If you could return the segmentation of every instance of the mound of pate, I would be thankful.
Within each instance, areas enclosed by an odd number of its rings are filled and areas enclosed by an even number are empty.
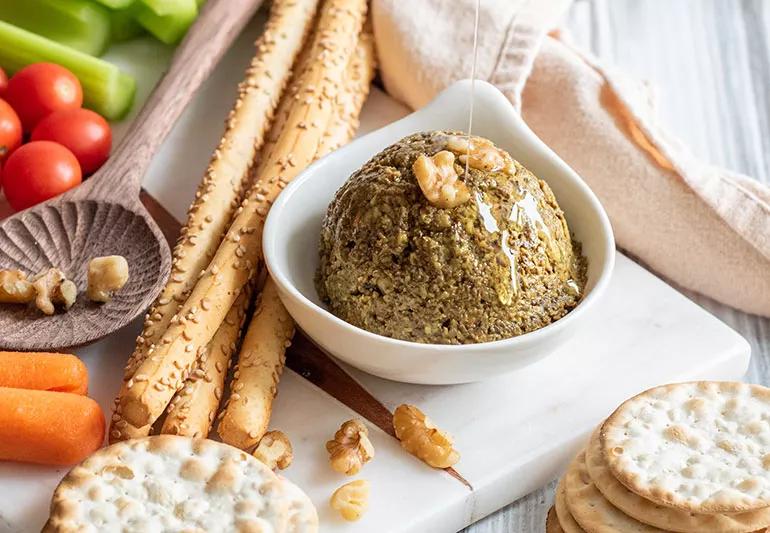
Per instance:
[[[444,344],[469,344],[505,339],[542,328],[567,314],[580,300],[585,282],[585,263],[578,244],[571,239],[567,223],[549,186],[487,139],[456,132],[434,131],[410,135],[373,157],[340,188],[325,214],[320,241],[320,264],[316,278],[317,292],[335,315],[354,325],[374,333],[414,342]]]

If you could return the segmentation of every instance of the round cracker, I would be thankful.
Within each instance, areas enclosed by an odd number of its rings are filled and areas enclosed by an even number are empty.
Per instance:
[[[289,501],[287,533],[317,533],[319,529],[319,521],[317,511],[314,505],[305,492],[287,479],[279,476],[283,485],[285,494]]]
[[[558,483],[554,500],[554,506],[557,517],[561,527],[564,531],[564,533],[586,533],[575,520],[568,508],[566,500],[566,491],[564,477]]]
[[[271,470],[252,456],[234,447],[209,440],[170,435],[160,435],[120,442],[99,450],[69,472],[57,487],[52,498],[51,515],[43,531],[49,532],[196,531],[218,531],[280,533],[287,531],[289,500],[285,495],[283,484]]]
[[[556,514],[555,508],[553,505],[549,510],[547,514],[545,526],[546,533],[565,533],[560,524]]]
[[[590,478],[585,461],[585,452],[581,452],[569,467],[565,477],[566,500],[569,511],[580,526],[586,531],[592,533],[664,533],[664,530],[640,522],[628,516],[618,509],[610,504],[598,490]]]
[[[700,533],[742,533],[755,531],[770,526],[770,508],[728,515],[722,514],[698,514],[671,508],[648,501],[629,490],[614,477],[605,460],[602,450],[599,429],[592,436],[586,451],[586,463],[589,474],[596,487],[611,504],[630,516],[641,522],[663,529],[675,532],[687,533],[696,531]]]
[[[770,388],[734,382],[692,382],[655,387],[624,402],[602,426],[601,437],[603,454],[614,476],[630,490],[654,503],[702,514],[743,512],[769,507],[770,501]]]

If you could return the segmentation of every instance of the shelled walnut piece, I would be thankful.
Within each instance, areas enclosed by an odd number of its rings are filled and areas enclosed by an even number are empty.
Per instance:
[[[71,280],[66,279],[65,275],[57,268],[51,268],[39,274],[32,279],[32,285],[35,292],[35,298],[34,300],[36,307],[46,315],[52,315],[55,310],[55,304],[63,305],[68,310],[75,302],[77,295],[77,288]]]
[[[0,303],[29,303],[35,298],[35,291],[30,280],[28,280],[26,274],[18,270],[2,270],[0,273]]]
[[[343,423],[340,428],[335,434],[333,440],[326,442],[326,448],[330,455],[329,459],[332,470],[350,476],[357,474],[365,464],[374,457],[374,448],[368,437],[368,428],[359,420],[353,419]]]
[[[330,501],[330,505],[334,510],[338,511],[343,518],[348,521],[356,521],[361,518],[368,508],[368,503],[370,492],[370,483],[366,480],[355,480],[339,487],[332,495]]]
[[[446,145],[448,150],[458,155],[459,162],[464,165],[467,163],[470,167],[485,171],[494,172],[502,170],[510,174],[515,174],[515,164],[513,159],[506,151],[496,147],[492,141],[481,137],[471,136],[470,141],[467,136],[453,135],[447,137]]]
[[[52,315],[55,311],[55,305],[61,305],[68,309],[74,304],[77,296],[77,287],[72,281],[67,279],[63,272],[57,268],[50,268],[29,279],[23,272],[16,270],[0,270],[0,303],[34,303],[36,307],[46,315]]]
[[[293,449],[290,441],[287,435],[280,431],[274,430],[264,434],[252,455],[272,470],[278,469],[283,470],[287,468],[291,465],[293,458]]]
[[[435,427],[428,417],[414,405],[402,404],[396,408],[393,418],[393,422],[396,435],[404,449],[434,468],[447,468],[455,464],[460,458],[459,453],[453,449],[453,441],[449,435]]]
[[[116,291],[120,290],[125,285],[129,278],[129,269],[127,261],[123,256],[115,255],[99,257],[94,258],[89,262],[88,269],[88,281],[87,294],[89,299],[96,302],[108,302]]]
[[[421,154],[414,163],[412,169],[422,192],[429,203],[440,208],[452,208],[467,202],[470,198],[470,193],[464,182],[460,180],[455,167],[455,155],[449,151],[443,150],[430,157]]]

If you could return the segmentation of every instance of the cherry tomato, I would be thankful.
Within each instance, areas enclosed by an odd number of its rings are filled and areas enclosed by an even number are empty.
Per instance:
[[[60,144],[49,141],[32,141],[18,148],[8,159],[3,167],[2,183],[8,203],[16,210],[22,210],[60,194],[81,183],[82,173],[76,158],[69,150]]]
[[[1,67],[0,70],[0,97],[3,97],[8,85],[8,78],[5,72]]]
[[[20,119],[10,105],[4,100],[0,99],[0,164],[21,144],[22,136],[22,132]]]
[[[17,72],[10,80],[5,94],[5,98],[18,114],[25,132],[31,131],[40,120],[49,114],[57,110],[78,108],[82,105],[83,97],[82,88],[79,81],[70,71],[63,67],[52,63],[37,63],[28,66]]]
[[[111,147],[111,131],[107,121],[98,114],[89,110],[79,108],[57,111],[52,113],[40,121],[34,129],[31,136],[31,141],[44,140],[58,142],[70,150],[76,157],[84,175],[88,175],[96,171],[108,158]]]

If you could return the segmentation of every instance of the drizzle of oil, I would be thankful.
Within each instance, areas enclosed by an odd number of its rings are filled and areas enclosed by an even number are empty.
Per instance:
[[[477,0],[476,5],[474,22],[473,45],[473,54],[471,76],[470,107],[469,105],[469,122],[467,134],[467,145],[465,167],[465,175],[468,176],[471,144],[471,137],[473,122],[473,117],[475,94],[475,89],[476,71],[478,55],[478,34],[481,0]]]
[[[492,212],[492,206],[485,202],[481,192],[476,191],[474,195],[474,199],[483,224],[486,230],[491,233],[495,233],[499,231],[499,227],[497,221]]]
[[[518,293],[519,283],[518,278],[516,253],[508,246],[509,233],[508,229],[502,232],[501,243],[502,249],[509,262],[510,268],[510,285],[501,286],[498,290],[498,297],[503,305],[509,305],[514,302]]]
[[[575,297],[580,296],[580,289],[579,285],[575,280],[570,278],[565,283],[568,291]]]
[[[537,205],[537,201],[533,195],[526,190],[522,199],[515,202],[512,207],[509,220],[514,221],[521,228],[524,224],[525,220],[529,220],[532,224],[534,229],[539,233],[545,233],[550,239],[550,232],[539,211]]]
[[[502,283],[497,286],[498,298],[503,305],[511,305],[515,300],[518,293],[518,279],[516,254],[508,244],[509,234],[508,230],[504,230],[501,235],[501,248],[509,263],[510,279],[510,284]],[[469,115],[465,164],[465,176],[469,175],[470,154],[472,143],[473,114],[474,108],[476,72],[478,53],[478,32],[481,0],[476,0],[473,41],[473,58],[471,74],[471,83]],[[492,211],[492,206],[485,202],[481,193],[477,191],[474,196],[478,212],[486,231],[494,234],[500,231],[498,223]]]

